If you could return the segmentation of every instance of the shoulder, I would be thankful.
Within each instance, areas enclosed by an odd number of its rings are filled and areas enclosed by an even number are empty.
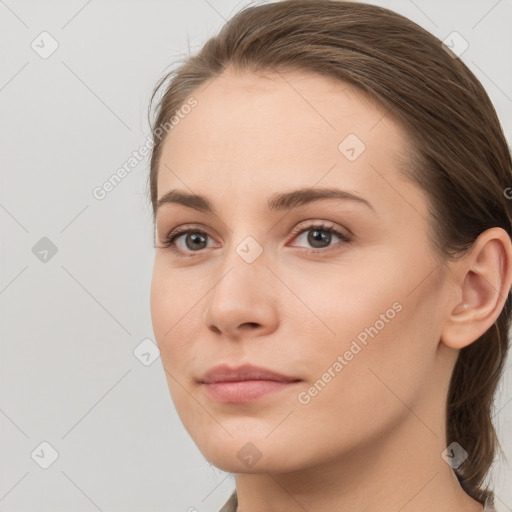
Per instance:
[[[236,491],[235,489],[227,501],[219,511],[220,512],[236,512],[237,510],[238,503]],[[491,510],[493,512],[494,512],[492,508]]]

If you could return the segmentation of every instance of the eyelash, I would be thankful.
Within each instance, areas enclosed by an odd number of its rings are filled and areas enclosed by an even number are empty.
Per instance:
[[[182,228],[178,228],[172,232],[167,236],[165,242],[159,247],[161,248],[170,249],[176,256],[187,258],[198,256],[203,252],[202,250],[186,253],[176,248],[175,241],[180,235],[191,233],[197,233],[208,236],[208,233],[198,229],[184,227]],[[323,231],[335,235],[340,238],[342,243],[347,244],[351,242],[352,238],[340,232],[331,225],[330,226],[322,223],[317,224],[313,224],[306,226],[300,225],[291,231],[295,238],[305,232],[313,230]],[[327,252],[335,246],[328,246],[327,248],[321,249],[305,249],[310,254],[318,254]]]

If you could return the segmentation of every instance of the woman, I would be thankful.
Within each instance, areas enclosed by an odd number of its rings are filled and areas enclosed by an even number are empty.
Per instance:
[[[152,321],[172,397],[182,422],[204,456],[222,470],[236,474],[236,490],[222,511],[315,510],[478,512],[495,510],[493,490],[483,484],[499,445],[491,419],[491,406],[507,353],[512,277],[511,210],[506,191],[512,182],[512,161],[496,112],[482,86],[465,65],[435,37],[406,18],[384,8],[351,2],[289,0],[244,8],[197,53],[160,81],[154,93],[165,87],[152,126],[154,140],[149,181],[155,224],[155,257],[151,296]]]

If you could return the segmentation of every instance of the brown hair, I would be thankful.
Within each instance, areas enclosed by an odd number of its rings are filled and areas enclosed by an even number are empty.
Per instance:
[[[245,7],[226,23],[217,36],[210,38],[196,55],[188,57],[179,68],[167,73],[154,88],[149,107],[149,112],[157,92],[169,81],[158,104],[155,121],[151,125],[154,144],[150,165],[149,186],[154,220],[157,200],[157,173],[163,142],[161,127],[165,125],[199,86],[219,76],[227,67],[258,72],[280,70],[307,71],[348,82],[377,101],[406,129],[413,147],[408,164],[400,170],[424,190],[429,200],[431,240],[437,254],[447,259],[455,259],[471,247],[479,234],[491,227],[501,227],[512,237],[510,204],[503,192],[512,182],[512,158],[495,110],[481,83],[461,60],[444,49],[440,40],[410,20],[390,10],[365,3],[298,0],[285,1]],[[494,493],[482,486],[498,448],[502,451],[491,417],[495,391],[502,373],[508,349],[508,330],[511,317],[511,295],[509,290],[504,307],[495,323],[478,339],[460,351],[451,379],[446,408],[446,445],[456,441],[468,452],[468,459],[454,471],[466,493],[481,502]]]

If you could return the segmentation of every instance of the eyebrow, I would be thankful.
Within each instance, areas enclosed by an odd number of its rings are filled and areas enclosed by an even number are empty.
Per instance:
[[[350,192],[334,188],[303,188],[294,191],[273,194],[269,199],[267,203],[267,208],[271,211],[277,211],[290,210],[318,200],[329,199],[346,200],[365,205],[374,211],[373,206],[365,199]],[[170,190],[157,200],[157,211],[162,205],[171,203],[180,204],[204,213],[210,213],[216,215],[216,211],[212,203],[204,196],[176,190]]]

